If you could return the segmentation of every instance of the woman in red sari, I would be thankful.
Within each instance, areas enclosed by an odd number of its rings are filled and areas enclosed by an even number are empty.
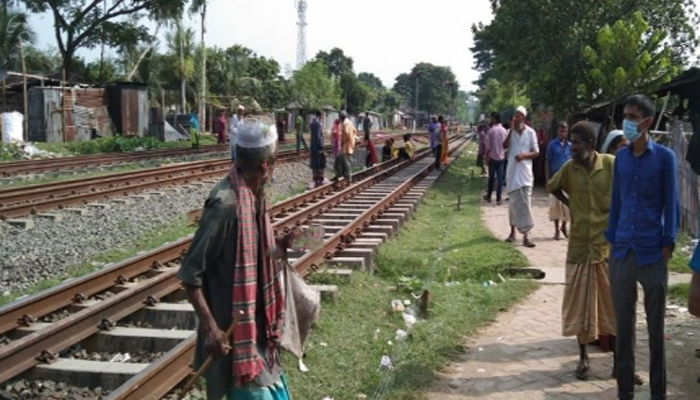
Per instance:
[[[371,139],[369,132],[366,132],[364,139],[366,144],[367,150],[366,164],[366,168],[371,168],[378,161],[376,149]]]
[[[442,115],[438,117],[438,121],[440,124],[440,131],[441,153],[441,164],[447,165],[448,161],[449,148],[448,133],[448,127],[447,122]]]

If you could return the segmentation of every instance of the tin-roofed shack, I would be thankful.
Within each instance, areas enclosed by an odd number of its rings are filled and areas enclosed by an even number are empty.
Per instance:
[[[110,84],[106,88],[106,96],[107,100],[106,104],[116,132],[126,136],[144,136],[148,134],[149,124],[149,107],[147,85],[140,83],[126,82]]]
[[[84,84],[74,83],[68,84],[54,78],[36,75],[27,75],[28,117],[28,125],[27,140],[39,142],[56,142],[85,141],[101,137],[108,137],[118,134],[140,136],[148,135],[150,117],[146,84],[128,82],[111,84],[104,88],[90,87]],[[23,74],[9,71],[8,76],[4,82],[1,108],[3,112],[10,111],[24,112]]]

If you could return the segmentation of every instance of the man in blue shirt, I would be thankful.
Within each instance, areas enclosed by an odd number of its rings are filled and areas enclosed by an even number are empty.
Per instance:
[[[638,281],[644,290],[644,302],[649,335],[651,400],[666,399],[666,384],[664,328],[668,274],[667,264],[675,244],[679,219],[679,202],[678,198],[675,154],[667,148],[653,142],[649,136],[649,130],[653,123],[655,110],[652,100],[642,95],[632,95],[625,100],[623,115],[623,132],[630,144],[617,153],[614,170],[612,198],[606,239],[611,243],[610,280],[618,334],[615,355],[619,400],[632,400],[634,395],[634,357],[637,290]]]
[[[439,125],[436,117],[432,117],[431,123],[429,125],[430,142],[430,146],[433,152],[435,159],[435,168],[440,170],[440,163],[442,148],[439,138]]]
[[[696,317],[700,317],[700,245],[696,245],[694,253],[690,261],[690,266],[693,271],[688,306],[690,313]]]
[[[571,144],[568,140],[568,124],[562,120],[558,126],[557,139],[551,140],[547,147],[545,158],[545,169],[546,181],[549,181],[571,157]],[[567,224],[571,219],[569,209],[558,199],[554,196],[550,194],[550,202],[549,215],[550,221],[554,221],[554,240],[560,240],[560,232],[568,239]],[[559,226],[561,220],[561,230]]]

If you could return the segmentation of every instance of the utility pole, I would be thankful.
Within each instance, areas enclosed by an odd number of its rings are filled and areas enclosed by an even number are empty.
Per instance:
[[[418,117],[419,97],[419,83],[420,73],[415,73],[415,114],[414,129],[414,133],[416,133],[418,128],[419,116]]]
[[[297,49],[297,69],[301,69],[306,62],[306,30],[307,22],[306,18],[307,4],[307,0],[299,0],[296,5],[297,7],[298,20],[297,24],[298,28]]]
[[[23,141],[24,139],[25,143],[28,139],[28,123],[29,119],[28,112],[28,104],[27,81],[27,77],[26,62],[24,48],[22,39],[20,34],[19,38],[18,36],[20,50],[20,54],[22,61],[23,87],[23,97],[24,119],[23,121],[24,125]]]
[[[207,1],[204,1],[202,5],[201,14],[201,51],[202,63],[200,97],[199,105],[200,127],[200,133],[204,133],[206,126],[206,52],[205,42],[206,28],[206,23]]]

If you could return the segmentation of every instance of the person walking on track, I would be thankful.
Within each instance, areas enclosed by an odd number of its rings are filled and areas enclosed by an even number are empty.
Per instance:
[[[236,161],[236,149],[237,129],[239,122],[243,120],[244,117],[245,107],[240,104],[237,109],[237,113],[230,118],[229,123],[229,140],[230,156],[232,161]]]
[[[280,268],[273,256],[290,246],[296,232],[275,241],[265,198],[265,187],[270,181],[276,156],[277,136],[275,127],[263,125],[255,120],[247,119],[239,123],[236,151],[239,162],[233,165],[228,175],[214,187],[205,203],[200,224],[177,276],[182,281],[199,320],[195,356],[195,369],[199,368],[207,355],[214,355],[214,361],[204,375],[208,399],[221,399],[250,400],[254,399],[285,400],[290,398],[286,378],[281,370],[279,353],[286,305]],[[226,337],[225,332],[232,324],[234,315],[243,315],[234,326],[231,337]]]
[[[527,112],[523,106],[519,106],[516,110],[513,120],[513,124],[504,143],[504,148],[508,148],[508,161],[506,177],[507,190],[509,194],[509,216],[511,228],[510,234],[506,240],[508,242],[514,242],[516,238],[516,228],[523,236],[523,246],[534,248],[535,244],[531,242],[528,235],[534,226],[531,207],[531,198],[534,181],[532,166],[532,160],[539,156],[539,149],[536,134],[534,130],[525,124]]]
[[[612,199],[606,238],[612,246],[610,265],[610,279],[617,329],[615,360],[619,400],[632,400],[634,395],[636,307],[637,299],[637,281],[641,284],[644,294],[644,305],[649,336],[651,400],[667,399],[667,383],[665,361],[665,318],[668,277],[668,263],[675,245],[679,220],[679,207],[676,157],[673,151],[654,142],[648,134],[655,118],[655,108],[652,100],[642,95],[632,95],[623,102],[623,132],[630,144],[616,153],[613,182]]]
[[[311,134],[310,147],[310,166],[312,170],[312,175],[315,187],[318,187],[322,185],[324,181],[324,173],[326,166],[326,158],[324,150],[323,129],[323,114],[321,111],[317,111],[314,119],[310,127]]]
[[[347,113],[345,111],[341,111],[340,116],[340,137],[341,143],[340,154],[335,161],[335,176],[332,180],[337,181],[342,176],[349,185],[352,182],[351,171],[351,159],[355,146],[356,130],[351,120],[347,117]]]
[[[442,149],[440,138],[440,127],[436,117],[432,117],[431,121],[428,128],[430,137],[430,146],[434,156],[435,160],[435,169],[440,169],[440,163],[442,154],[441,147]]]
[[[300,112],[296,119],[296,150],[299,154],[303,145],[304,150],[307,151],[309,150],[307,144],[303,135],[304,119]]]

